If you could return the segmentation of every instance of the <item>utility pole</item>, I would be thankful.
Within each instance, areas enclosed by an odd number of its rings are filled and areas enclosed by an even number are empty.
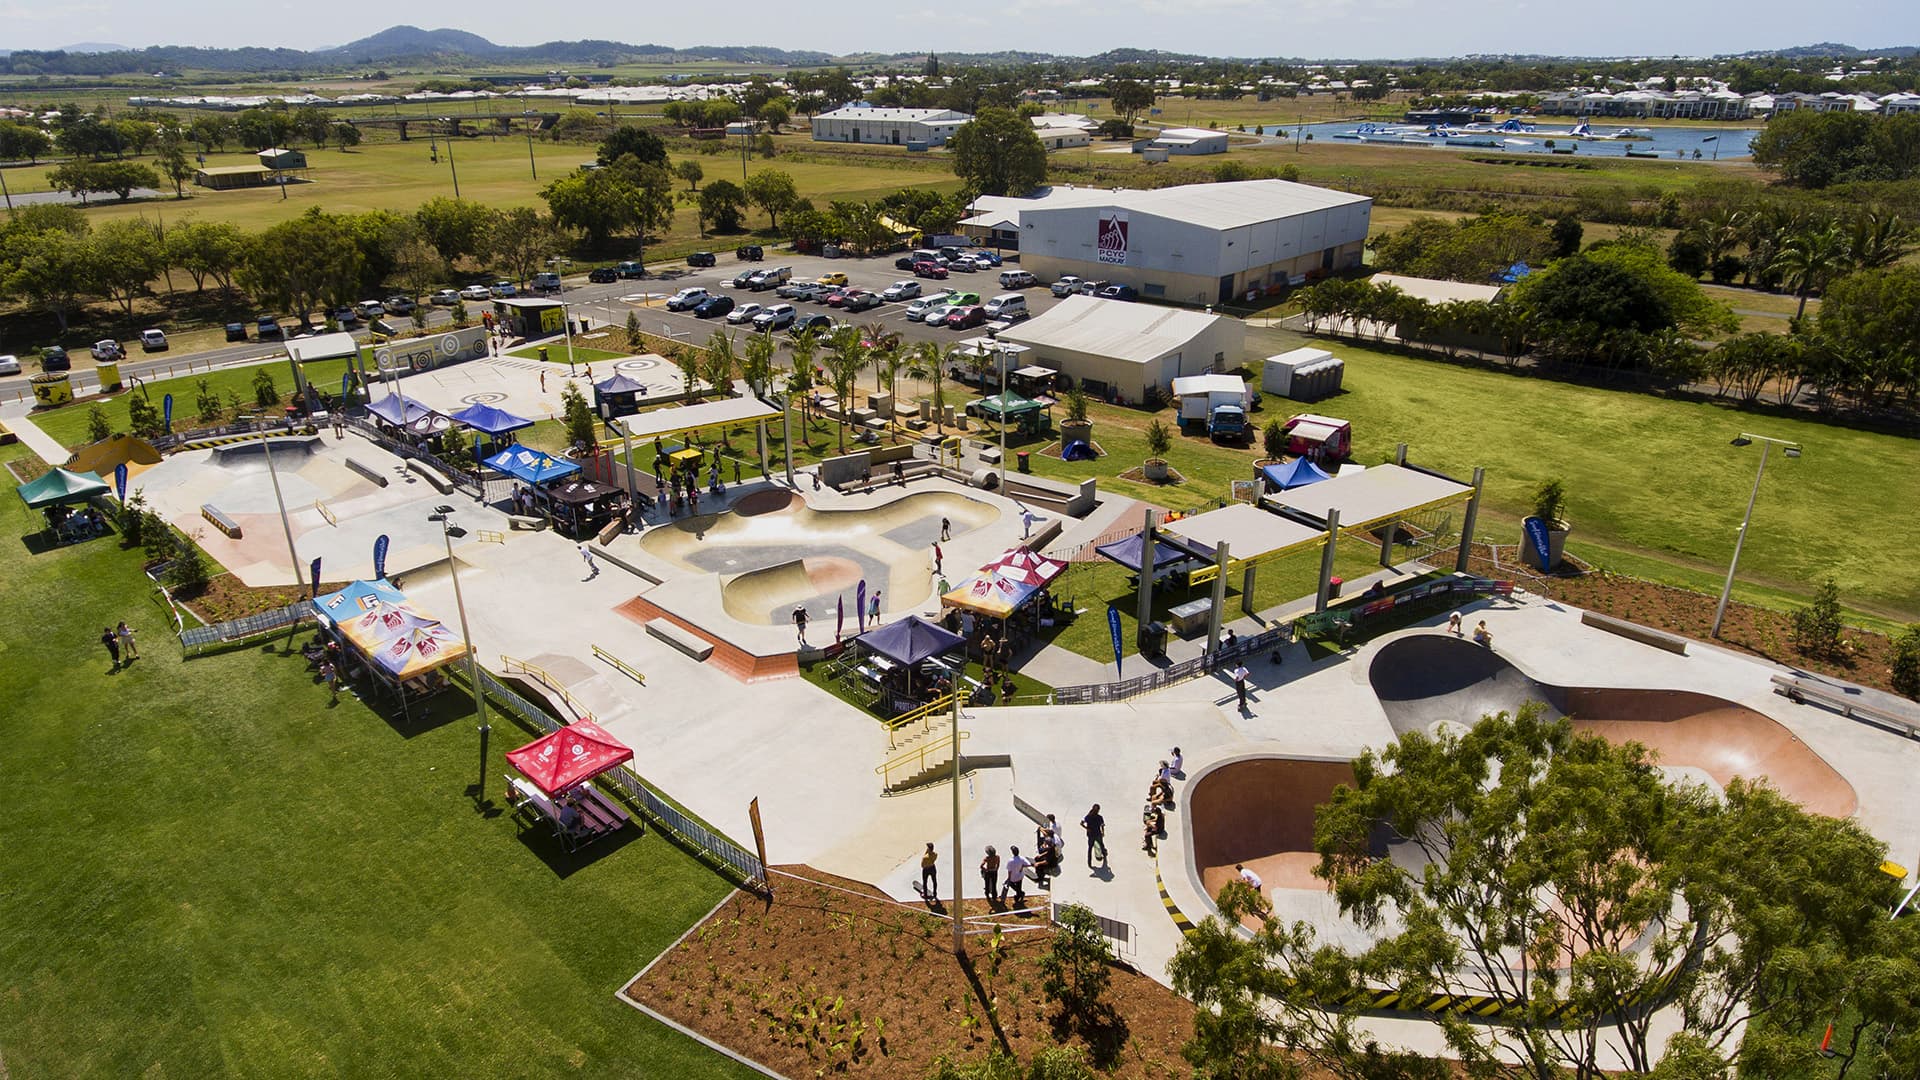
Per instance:
[[[962,777],[960,723],[962,688],[966,685],[962,677],[965,672],[964,652],[952,685],[952,721],[951,732],[952,754],[952,803],[953,863],[951,871],[953,897],[951,917],[953,930],[953,950],[956,957],[966,957],[964,922],[962,916],[962,901],[964,876],[962,872],[963,854],[960,787]]]
[[[532,133],[528,132],[526,137],[528,147],[530,171],[533,180],[537,182],[537,165],[535,159]]]
[[[448,159],[451,172],[454,194],[457,200],[460,196],[457,172],[457,165],[455,164],[453,148],[454,139],[450,133],[448,140]],[[458,121],[454,119],[453,124],[456,133],[458,129]]]

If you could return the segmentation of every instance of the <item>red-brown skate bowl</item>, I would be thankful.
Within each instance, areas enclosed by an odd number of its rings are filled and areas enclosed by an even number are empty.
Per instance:
[[[1262,756],[1224,762],[1195,777],[1185,795],[1192,858],[1207,897],[1217,896],[1222,886],[1236,877],[1236,864],[1245,864],[1270,888],[1325,890],[1326,884],[1311,873],[1319,858],[1312,848],[1316,807],[1329,800],[1336,787],[1355,783],[1352,766],[1347,760]]]

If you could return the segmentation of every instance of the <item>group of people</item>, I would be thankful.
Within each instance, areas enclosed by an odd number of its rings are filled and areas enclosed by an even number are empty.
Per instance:
[[[124,663],[130,665],[131,661],[139,657],[134,630],[124,621],[120,621],[116,627],[104,628],[100,640],[112,658],[112,671],[118,671]]]
[[[45,511],[49,522],[62,542],[73,542],[102,535],[108,532],[107,520],[100,511],[90,506],[72,512],[65,506],[52,506]]]
[[[700,495],[699,471],[703,461],[707,468],[706,493],[715,497],[724,497],[726,488],[721,469],[722,452],[718,446],[713,447],[710,459],[703,452],[701,458],[692,458],[677,464],[670,460],[662,439],[656,439],[654,464],[657,498],[668,510],[670,516],[677,517],[684,509],[691,514],[697,514]],[[736,484],[740,482],[740,464],[736,458],[733,465],[733,479]]]
[[[1491,650],[1493,643],[1493,637],[1484,619],[1478,621],[1471,635],[1473,642]],[[1448,631],[1458,637],[1463,635],[1463,618],[1460,612],[1456,611],[1450,614],[1447,627]]]
[[[1172,783],[1175,778],[1184,778],[1184,756],[1180,747],[1176,746],[1171,749],[1170,758],[1161,760],[1153,778],[1150,782],[1142,812],[1142,849],[1150,855],[1157,855],[1157,842],[1165,833],[1165,813],[1175,807]]]

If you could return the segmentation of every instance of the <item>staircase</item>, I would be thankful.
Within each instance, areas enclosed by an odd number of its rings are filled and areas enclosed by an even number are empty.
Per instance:
[[[889,759],[874,771],[883,778],[883,794],[893,794],[951,777],[955,744],[951,730],[923,728],[898,738]],[[970,737],[970,733],[963,731],[958,736],[963,741]]]

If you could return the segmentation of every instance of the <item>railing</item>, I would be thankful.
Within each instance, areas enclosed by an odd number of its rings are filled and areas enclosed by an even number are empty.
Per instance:
[[[532,676],[552,693],[560,698],[575,713],[575,719],[594,720],[592,712],[574,698],[559,681],[543,669],[520,660],[503,654],[501,658],[503,672],[509,674],[524,674]]]
[[[950,692],[922,706],[883,722],[891,734],[917,721],[923,722],[931,716],[945,712],[952,706],[955,694]]]
[[[486,483],[478,472],[462,469],[421,448],[393,438],[363,418],[358,416],[345,418],[342,423],[402,459],[418,459],[433,467],[449,480],[457,489],[477,499],[483,499],[486,492]]]
[[[327,522],[331,526],[337,527],[338,523],[336,517],[322,500],[315,500],[314,505],[315,508]]]
[[[1369,620],[1430,601],[1452,602],[1457,598],[1470,598],[1480,596],[1511,596],[1516,586],[1511,580],[1452,578],[1448,577],[1419,584],[1367,600],[1364,594],[1356,599],[1365,601],[1341,609],[1310,613],[1295,620],[1293,627],[1296,637],[1330,636],[1345,644],[1357,632],[1364,632],[1364,624]]]
[[[215,644],[230,643],[240,641],[305,621],[313,615],[312,605],[306,600],[282,608],[216,624],[185,629],[178,633],[183,650]]]
[[[1253,637],[1240,639],[1231,649],[1226,647],[1131,679],[1105,684],[1091,684],[1055,688],[1053,698],[1055,704],[1080,704],[1128,700],[1204,674],[1229,662],[1258,653],[1292,638],[1292,626],[1285,625],[1275,627]]]
[[[647,681],[644,675],[616,656],[596,645],[590,645],[592,653],[598,658],[607,662],[640,685],[645,686]]]
[[[768,888],[765,866],[757,856],[672,804],[666,797],[656,792],[628,767],[620,766],[601,775],[636,803],[647,817],[678,840],[722,865],[749,888],[764,892]],[[562,726],[559,720],[527,700],[481,668],[479,676],[484,692],[534,730],[542,734],[550,733]]]
[[[948,734],[898,755],[875,769],[876,774],[883,777],[883,790],[893,790],[894,774],[910,765],[915,766],[904,775],[909,778],[926,772],[928,756],[941,751],[951,750],[954,746],[954,735]],[[963,741],[971,737],[969,732],[958,732],[959,739]]]
[[[494,530],[478,530],[474,533],[476,541],[484,543],[504,543],[506,538],[504,533]]]

